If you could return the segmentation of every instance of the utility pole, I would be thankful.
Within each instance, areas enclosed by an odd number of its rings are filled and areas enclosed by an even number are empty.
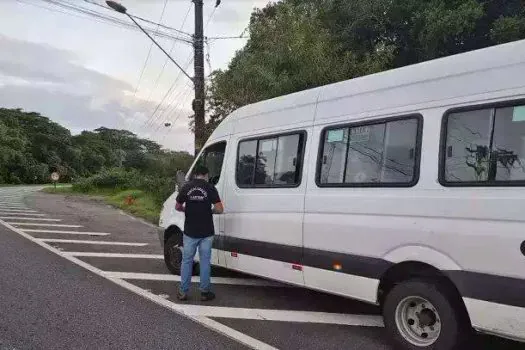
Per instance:
[[[204,39],[203,16],[203,0],[191,0],[194,2],[195,16],[194,52],[194,78],[195,98],[192,105],[194,113],[195,141],[195,157],[198,153],[202,148],[206,140],[204,139],[205,135],[205,96],[204,73]]]

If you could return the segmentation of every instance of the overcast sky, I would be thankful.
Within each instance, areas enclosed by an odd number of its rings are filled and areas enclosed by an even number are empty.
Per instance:
[[[150,48],[150,42],[144,34],[50,4],[44,0],[0,0],[0,107],[15,108],[38,112],[63,125],[75,133],[100,126],[127,129],[158,142],[170,149],[191,151],[193,147],[193,136],[188,130],[188,117],[191,113],[192,87],[188,79],[180,74],[176,66],[169,62],[160,76],[166,58],[156,47],[152,48],[150,57],[142,78],[140,76]],[[205,36],[237,36],[247,27],[253,7],[264,7],[270,0],[222,0],[222,4],[213,12],[215,0],[205,0],[204,21],[209,23]],[[245,39],[211,41],[209,47],[209,61],[206,65],[206,75],[212,69],[225,68],[237,50],[245,44]],[[130,13],[158,22],[161,18],[165,0],[121,0]],[[192,0],[167,0],[162,24],[180,29]],[[192,47],[186,43],[164,39],[159,40],[168,52],[173,46],[172,57],[185,67],[192,56]],[[123,20],[128,18],[80,0],[48,0],[68,3]],[[193,32],[193,7],[182,31]],[[167,93],[167,98],[152,119],[153,112]],[[163,127],[165,122],[174,123],[170,128]],[[187,70],[193,77],[193,64]],[[90,0],[103,5],[103,0]]]

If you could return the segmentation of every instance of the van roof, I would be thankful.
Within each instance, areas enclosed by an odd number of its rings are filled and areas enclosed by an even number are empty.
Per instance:
[[[505,44],[499,45],[433,60],[356,78],[286,95],[244,106],[232,113],[227,119],[237,120],[263,113],[295,107],[307,104],[360,94],[369,91],[375,91],[419,83],[419,82],[459,75],[503,66],[507,66],[525,62],[525,39]]]

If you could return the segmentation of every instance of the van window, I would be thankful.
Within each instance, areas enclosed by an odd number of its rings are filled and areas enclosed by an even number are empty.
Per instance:
[[[236,179],[239,187],[285,187],[296,186],[300,183],[300,179],[302,159],[302,152],[304,141],[304,133],[298,133],[241,141],[239,147],[237,162]]]
[[[362,124],[325,130],[323,134],[323,141],[321,161],[318,182],[321,186],[373,186],[410,185],[417,181],[416,172],[418,165],[417,157],[419,153],[418,149],[420,124],[419,118],[414,117],[375,123]]]
[[[209,181],[213,184],[217,184],[220,178],[222,168],[224,159],[226,146],[226,142],[218,142],[218,143],[208,146],[201,154],[196,164],[204,166],[208,168],[209,172]],[[190,179],[192,176],[190,174]]]
[[[487,185],[510,184],[518,182],[525,182],[525,106],[512,106],[497,108],[486,108],[477,110],[454,112],[446,115],[446,138],[442,156],[444,169],[441,169],[441,176],[445,183],[454,184],[472,184]]]

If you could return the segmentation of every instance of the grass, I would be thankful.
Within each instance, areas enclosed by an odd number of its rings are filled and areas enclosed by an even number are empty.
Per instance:
[[[123,191],[111,189],[99,189],[91,191],[87,193],[76,191],[71,186],[65,187],[64,186],[55,188],[52,186],[43,188],[43,192],[58,194],[67,194],[86,195],[90,197],[99,197],[108,204],[121,209],[133,215],[144,219],[155,224],[158,223],[161,207],[154,199],[152,195],[140,190],[127,190]]]
[[[154,199],[151,195],[143,191],[137,190],[126,190],[107,197],[106,201],[110,204],[134,215],[135,216],[143,218],[153,223],[158,224],[161,207]]]

